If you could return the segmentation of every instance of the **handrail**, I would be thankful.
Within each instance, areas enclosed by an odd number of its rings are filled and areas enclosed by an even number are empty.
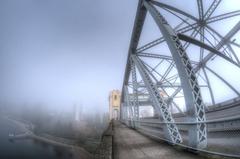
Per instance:
[[[170,123],[181,125],[191,125],[203,123],[209,124],[213,123],[226,122],[236,120],[240,120],[240,116],[236,116],[234,117],[225,118],[219,119],[211,120],[199,122],[167,122],[153,121],[149,121],[137,120],[125,119],[126,121],[130,121],[143,123],[158,124],[170,124]]]

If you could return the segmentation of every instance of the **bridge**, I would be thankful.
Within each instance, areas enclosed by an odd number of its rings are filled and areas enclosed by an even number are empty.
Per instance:
[[[196,0],[198,15],[193,15],[173,5],[169,2],[163,3],[156,0],[139,0],[128,55],[121,95],[120,117],[119,121],[114,121],[112,134],[113,148],[111,153],[114,158],[201,158],[199,154],[215,155],[227,157],[233,157],[240,158],[240,96],[239,87],[233,84],[234,79],[231,75],[240,73],[240,66],[239,53],[240,44],[236,42],[237,34],[240,28],[240,10],[235,10],[223,13],[215,13],[222,2],[221,0],[214,0],[206,7],[201,0]],[[144,39],[143,34],[147,34],[151,30],[143,30],[145,24],[150,22],[157,28],[159,37],[145,44],[140,44],[141,39]],[[220,27],[219,23],[228,24],[223,22],[235,18],[235,23],[230,27],[224,28],[224,34],[219,32],[216,26]],[[151,108],[153,111],[152,115],[145,116],[140,114],[143,108]],[[229,72],[224,77],[223,72]],[[219,95],[227,98],[218,98]],[[193,152],[199,155],[194,155],[189,152]],[[216,23],[213,28],[213,23]]]

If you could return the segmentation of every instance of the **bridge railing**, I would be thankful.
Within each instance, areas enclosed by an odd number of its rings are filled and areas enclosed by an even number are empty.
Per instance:
[[[126,120],[122,121],[128,126],[131,127],[135,126],[134,128],[138,131],[142,133],[155,139],[166,141],[171,144],[176,145],[196,151],[212,154],[230,157],[235,157],[240,158],[240,116],[236,116],[232,117],[224,118],[212,120],[208,120],[204,122],[174,122],[178,127],[183,140],[183,143],[172,143],[164,133],[164,126],[169,122],[162,122],[158,119],[148,119],[141,118],[140,120]],[[189,146],[188,133],[188,129],[193,125],[199,124],[200,123],[205,123],[207,126],[207,148],[196,148]]]

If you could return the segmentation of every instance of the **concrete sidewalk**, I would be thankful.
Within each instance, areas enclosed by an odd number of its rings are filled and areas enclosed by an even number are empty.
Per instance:
[[[127,127],[118,121],[114,121],[113,126],[113,133],[114,137],[113,148],[113,153],[114,159],[201,159],[205,158],[191,153],[178,150],[177,150],[170,145],[169,145],[165,143],[161,143],[153,140],[145,136],[134,130]]]

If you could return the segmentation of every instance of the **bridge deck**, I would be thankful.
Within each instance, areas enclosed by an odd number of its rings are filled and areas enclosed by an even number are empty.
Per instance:
[[[114,121],[113,125],[114,135],[113,153],[114,159],[167,159],[203,159],[203,157],[187,152],[180,151],[175,149],[171,146],[165,143],[163,143],[157,142],[149,138],[134,130],[129,128],[117,121]]]

